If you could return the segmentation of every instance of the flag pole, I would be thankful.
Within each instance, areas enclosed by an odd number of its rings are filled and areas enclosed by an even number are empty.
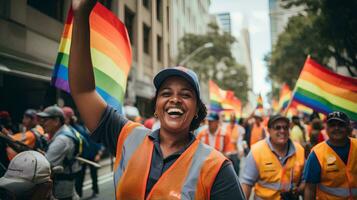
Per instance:
[[[291,105],[294,95],[296,91],[296,84],[295,82],[295,86],[290,99],[288,104],[286,108],[283,113],[284,116],[288,115],[287,114],[287,112],[289,108]],[[305,62],[305,64],[307,60],[311,58],[310,54],[308,54]],[[301,74],[301,71],[299,76],[299,78]],[[302,71],[304,69],[300,70]]]

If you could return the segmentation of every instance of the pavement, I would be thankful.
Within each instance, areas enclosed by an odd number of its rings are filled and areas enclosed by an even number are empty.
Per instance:
[[[98,182],[99,192],[96,196],[92,196],[92,182],[90,176],[89,169],[88,167],[86,171],[85,180],[83,186],[83,195],[82,200],[114,200],[115,198],[113,175],[111,159],[110,158],[106,158],[102,160],[98,163],[102,166],[98,171]],[[113,162],[114,164],[114,160],[113,158]]]

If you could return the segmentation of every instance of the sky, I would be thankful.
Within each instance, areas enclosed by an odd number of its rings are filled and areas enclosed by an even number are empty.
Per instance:
[[[256,94],[261,93],[264,97],[271,89],[270,83],[266,82],[267,70],[265,63],[263,59],[266,54],[271,51],[270,29],[269,14],[269,0],[211,0],[210,13],[214,14],[222,12],[229,12],[231,15],[232,34],[237,38],[239,37],[241,28],[248,28],[250,34],[251,56],[253,67],[253,92]],[[264,101],[266,102],[266,97]]]

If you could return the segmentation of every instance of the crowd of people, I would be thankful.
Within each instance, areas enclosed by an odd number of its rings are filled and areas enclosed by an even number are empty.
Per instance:
[[[7,194],[20,195],[27,194],[24,199],[38,199],[40,194],[32,192],[26,193],[37,189],[39,184],[47,186],[47,190],[39,190],[39,193],[48,195],[48,198],[54,197],[57,199],[79,199],[82,195],[82,188],[86,169],[88,165],[86,162],[79,162],[76,157],[81,157],[89,161],[99,162],[104,150],[104,147],[90,139],[88,130],[78,120],[72,108],[66,106],[62,108],[55,105],[46,108],[42,111],[37,111],[33,109],[28,109],[24,112],[22,122],[19,126],[12,125],[10,114],[3,110],[1,120],[2,124],[0,145],[1,149],[1,175],[5,178],[0,180],[1,187]],[[99,193],[97,177],[97,168],[89,164],[92,183],[93,197]],[[33,162],[43,164],[29,165],[25,165],[26,162],[22,163],[18,160],[26,159],[25,155],[34,155]],[[10,171],[22,170],[22,166],[28,167],[22,171],[28,173],[17,177]],[[41,176],[41,182],[29,175],[37,172],[36,176]],[[52,173],[40,173],[45,168],[52,169]],[[22,187],[22,184],[28,184],[29,182],[34,188]],[[22,153],[32,151],[21,156]],[[18,181],[13,181],[7,182],[9,179]],[[24,192],[19,192],[23,188]],[[34,198],[29,198],[33,194]],[[41,199],[46,199],[43,195]],[[21,196],[17,198],[21,200]]]
[[[103,144],[108,151],[116,157],[114,167],[115,199],[248,199],[254,194],[254,199],[298,199],[303,196],[305,200],[322,199],[357,199],[357,140],[350,119],[345,113],[337,111],[329,113],[323,122],[314,114],[308,120],[293,115],[292,120],[280,114],[265,116],[254,113],[246,119],[236,119],[234,112],[227,123],[221,113],[208,111],[201,98],[200,85],[196,73],[182,66],[165,68],[154,77],[153,81],[156,91],[153,99],[154,117],[142,122],[141,118],[129,119],[119,113],[102,99],[96,90],[90,47],[90,29],[89,16],[96,1],[72,0],[73,17],[74,15],[69,62],[69,84],[72,98],[85,125],[79,123],[72,109],[67,107],[50,106],[41,111],[29,109],[24,112],[22,130],[18,132],[10,122],[9,113],[0,111],[1,125],[0,150],[2,173],[0,180],[0,196],[15,199],[78,199],[82,192],[83,177],[86,167],[80,164],[77,157],[84,157],[88,160],[98,162],[103,151],[103,147],[97,143]],[[93,194],[99,193],[98,186],[93,181]],[[239,161],[244,158],[245,164],[241,170]],[[91,168],[94,181],[96,176],[96,168]]]

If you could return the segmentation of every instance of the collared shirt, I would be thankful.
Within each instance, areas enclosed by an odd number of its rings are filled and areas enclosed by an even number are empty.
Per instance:
[[[95,141],[103,143],[114,156],[115,154],[117,141],[122,128],[129,121],[120,115],[112,108],[108,106],[103,114],[98,126],[91,136]],[[190,142],[181,150],[165,158],[163,158],[162,152],[160,146],[160,130],[156,130],[149,134],[149,138],[153,140],[154,146],[149,175],[146,188],[146,196],[149,193],[157,181],[162,175],[192,143],[195,139],[194,134],[189,133]],[[225,162],[218,173],[211,189],[211,199],[228,199],[226,200],[235,199],[244,199],[244,195],[240,186],[238,178],[236,175],[231,162]]]
[[[160,146],[159,130],[155,130],[149,134],[149,138],[154,141],[154,149],[149,176],[147,182],[146,192],[146,196],[148,195],[152,188],[161,176],[177,159],[195,140],[194,134],[190,133],[189,134],[189,143],[180,150],[172,154],[165,158],[163,158],[163,155]]]
[[[246,160],[245,167],[242,174],[241,181],[242,183],[253,186],[259,179],[259,171],[257,167],[256,162],[251,152],[251,150],[246,158]],[[270,139],[270,137],[268,137],[265,139],[270,149],[277,157],[281,164],[284,166],[288,159],[295,154],[296,150],[294,145],[293,144],[289,138],[288,143],[288,149],[287,153],[284,157],[280,157],[277,153],[277,152],[272,145]]]

